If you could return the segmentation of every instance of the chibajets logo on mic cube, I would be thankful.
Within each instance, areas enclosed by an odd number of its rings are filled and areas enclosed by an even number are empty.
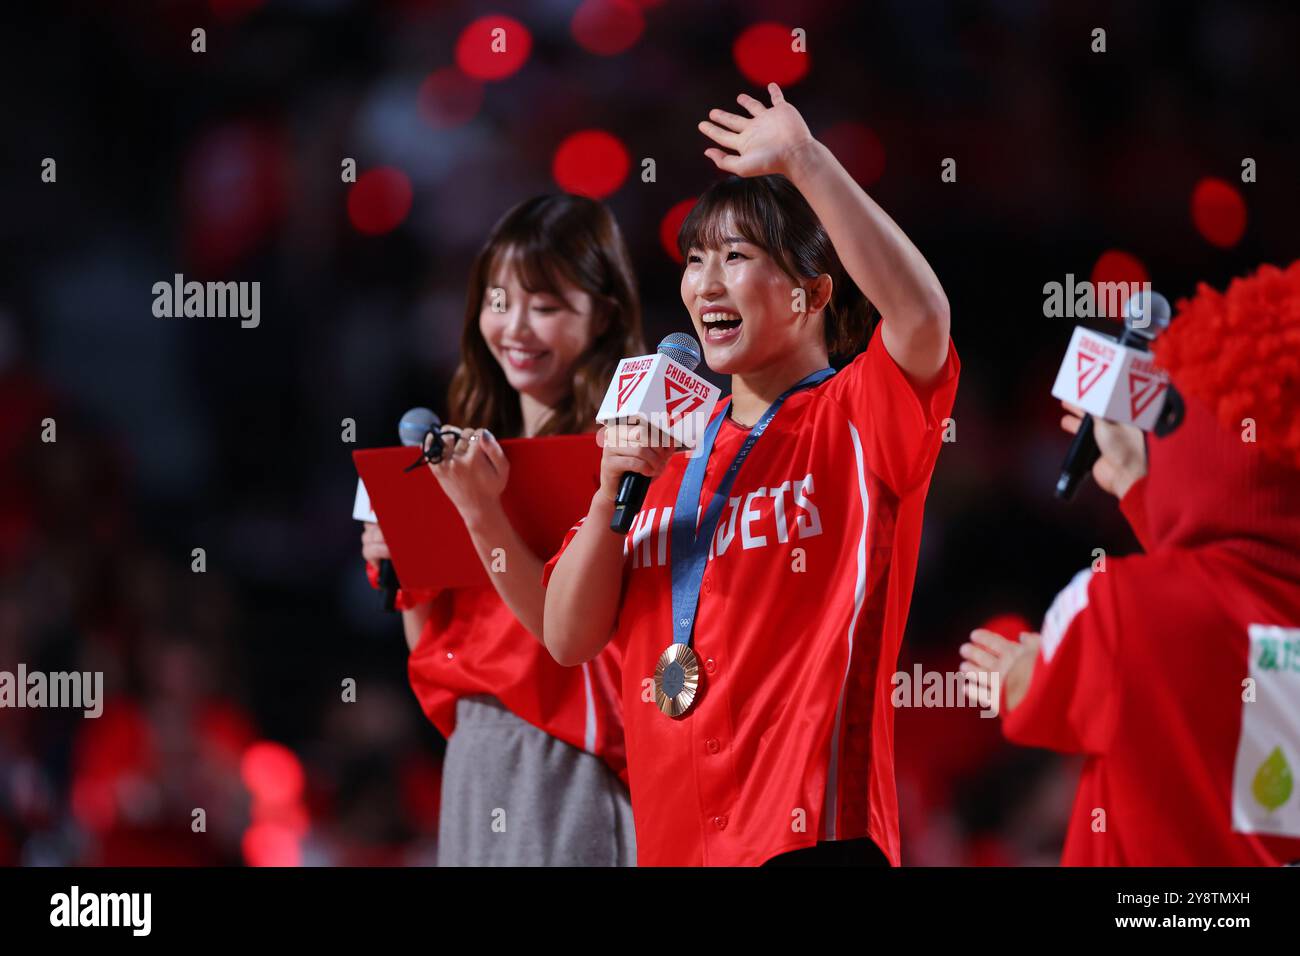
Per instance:
[[[654,354],[623,359],[618,366],[596,417],[601,424],[644,422],[657,434],[656,441],[670,441],[694,449],[701,439],[720,394],[720,389],[689,371],[662,354]]]
[[[1145,431],[1153,429],[1163,407],[1169,384],[1168,374],[1155,366],[1150,353],[1122,345],[1115,338],[1081,327],[1076,327],[1051,393],[1055,397],[1074,404],[1093,416],[1133,425]]]

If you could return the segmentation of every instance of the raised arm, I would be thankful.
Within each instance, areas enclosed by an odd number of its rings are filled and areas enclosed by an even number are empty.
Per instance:
[[[735,156],[715,147],[704,151],[720,169],[745,177],[777,173],[784,175],[798,188],[823,224],[849,276],[882,314],[882,341],[893,359],[918,384],[927,384],[940,371],[947,356],[950,324],[947,298],[933,270],[897,224],[860,187],[828,149],[813,137],[798,111],[786,101],[777,83],[767,85],[772,99],[771,108],[743,93],[736,100],[751,114],[747,117],[714,108],[698,128],[721,146],[737,151]]]

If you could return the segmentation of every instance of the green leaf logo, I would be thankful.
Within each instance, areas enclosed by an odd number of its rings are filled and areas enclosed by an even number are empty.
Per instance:
[[[1293,778],[1291,769],[1279,747],[1275,747],[1259,767],[1252,782],[1252,792],[1257,801],[1269,811],[1274,811],[1288,800],[1293,790]]]

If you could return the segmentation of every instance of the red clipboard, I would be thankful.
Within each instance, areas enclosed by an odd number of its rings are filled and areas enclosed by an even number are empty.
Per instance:
[[[353,451],[353,459],[389,548],[402,587],[437,589],[490,584],[489,577],[456,508],[425,464],[408,473],[404,470],[419,456],[419,449],[406,446]],[[502,498],[503,508],[517,532],[537,556],[546,562],[559,548],[567,531],[589,510],[591,498],[599,486],[601,451],[593,433],[499,440],[510,464],[510,476]]]

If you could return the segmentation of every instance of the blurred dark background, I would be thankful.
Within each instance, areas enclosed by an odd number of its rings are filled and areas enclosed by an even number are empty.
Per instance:
[[[445,389],[456,362],[469,262],[495,219],[521,198],[564,188],[605,198],[621,223],[639,275],[649,342],[685,326],[677,261],[663,243],[687,203],[717,177],[696,122],[771,79],[928,257],[947,289],[964,373],[956,407],[957,441],[943,450],[930,495],[918,579],[900,668],[955,669],[965,634],[998,615],[1021,614],[1036,626],[1055,593],[1099,546],[1116,555],[1136,548],[1113,504],[1091,486],[1069,507],[1050,495],[1065,443],[1049,388],[1074,321],[1043,318],[1043,283],[1075,278],[1148,278],[1172,300],[1267,263],[1295,259],[1300,140],[1295,101],[1300,14],[1290,6],[1228,2],[635,2],[421,2],[417,0],[92,0],[10,7],[0,37],[4,138],[0,246],[0,669],[104,670],[107,705],[99,721],[66,711],[0,710],[0,863],[422,863],[434,859],[441,742],[407,687],[402,632],[365,581],[353,506],[353,448],[392,444],[400,412],[421,403],[445,412]],[[1057,858],[1077,766],[1001,743],[996,721],[953,710],[899,710],[896,745],[907,864],[1053,863]],[[174,276],[261,282],[261,325],[242,329],[237,318],[155,318],[152,285]],[[476,20],[508,16],[514,71],[484,78],[500,61],[473,55]],[[792,27],[807,31],[807,56],[787,52]],[[341,161],[351,157],[360,182],[341,182]],[[941,182],[941,161],[956,159],[957,182]],[[57,160],[57,182],[41,181],[44,158]],[[195,27],[206,29],[206,53],[190,50]],[[357,702],[341,702],[344,679],[357,681]],[[655,159],[656,182],[642,182],[642,158]],[[1092,53],[1094,28],[1106,30],[1106,53]],[[57,442],[40,440],[45,418],[56,420]],[[1257,182],[1242,182],[1244,158],[1256,160]],[[206,573],[190,570],[197,547],[206,549]],[[356,445],[341,440],[347,418],[356,421]],[[193,809],[205,810],[206,832],[192,831]]]

